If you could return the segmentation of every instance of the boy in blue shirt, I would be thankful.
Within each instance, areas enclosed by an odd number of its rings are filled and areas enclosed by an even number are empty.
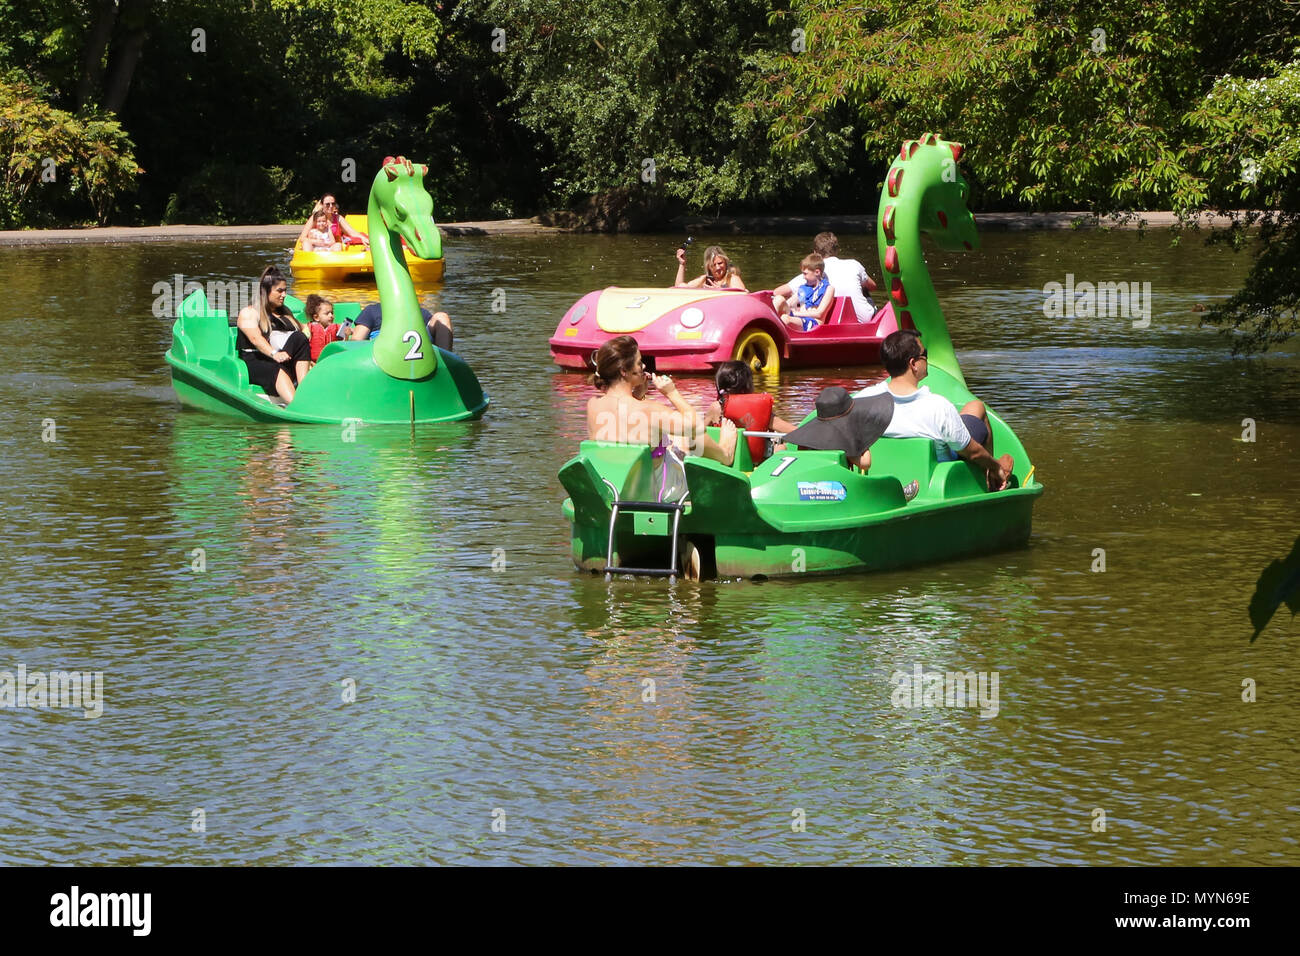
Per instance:
[[[803,259],[801,266],[803,280],[792,288],[795,301],[788,315],[782,315],[782,321],[793,330],[805,332],[813,330],[824,322],[834,301],[834,296],[830,292],[830,284],[824,274],[824,261],[821,255],[813,253]]]

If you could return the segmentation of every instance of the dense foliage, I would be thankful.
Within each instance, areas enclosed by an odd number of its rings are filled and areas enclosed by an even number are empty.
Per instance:
[[[95,114],[76,116],[51,106],[43,92],[21,80],[0,79],[0,207],[0,228],[9,228],[30,222],[57,223],[68,214],[79,216],[89,212],[99,224],[106,222],[114,198],[133,184],[138,170],[126,135],[116,120]]]
[[[0,0],[0,74],[5,80],[3,215],[8,222],[99,220],[239,222],[297,218],[323,189],[335,189],[348,209],[362,205],[370,172],[385,153],[406,153],[435,167],[435,208],[442,219],[522,214],[585,203],[591,222],[622,229],[682,210],[872,210],[887,161],[900,141],[930,129],[966,143],[976,208],[1266,209],[1259,266],[1234,301],[1211,315],[1244,351],[1282,340],[1296,331],[1298,200],[1296,124],[1300,82],[1300,0],[738,0],[725,6],[670,0],[129,0]],[[37,189],[31,173],[47,158],[70,166],[58,189]],[[1255,221],[1244,215],[1224,239],[1242,244]],[[613,198],[627,213],[599,212]]]

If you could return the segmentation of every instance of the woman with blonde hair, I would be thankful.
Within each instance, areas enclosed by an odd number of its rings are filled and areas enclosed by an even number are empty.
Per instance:
[[[678,268],[674,286],[681,288],[729,288],[746,290],[746,286],[740,276],[739,271],[720,246],[715,245],[707,248],[704,254],[705,274],[686,282],[685,277],[686,252],[684,247],[677,249]]]

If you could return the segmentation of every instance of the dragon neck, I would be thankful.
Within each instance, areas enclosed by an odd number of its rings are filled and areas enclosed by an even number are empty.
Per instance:
[[[877,225],[882,273],[901,328],[914,326],[922,337],[930,365],[944,370],[965,385],[950,333],[927,266],[921,240],[922,233],[935,234],[950,229],[948,210],[953,200],[955,159],[946,166],[937,153],[951,161],[950,147],[934,136],[933,142],[907,143],[892,165],[881,197]],[[959,196],[962,213],[968,217],[963,196]],[[934,152],[926,147],[943,147]]]
[[[392,215],[386,215],[378,193],[380,186],[377,181],[370,192],[366,214],[372,237],[371,249],[376,282],[381,304],[383,318],[379,333],[373,344],[375,362],[385,372],[395,378],[413,380],[429,374],[434,368],[433,351],[403,251],[401,236],[389,223]],[[417,361],[406,358],[415,351],[410,335],[414,331],[421,341],[417,349],[424,354]],[[380,241],[372,241],[378,233]]]

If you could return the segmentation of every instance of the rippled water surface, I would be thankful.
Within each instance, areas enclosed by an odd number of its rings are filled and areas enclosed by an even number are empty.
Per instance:
[[[457,345],[493,399],[483,422],[418,430],[362,428],[350,444],[332,427],[247,426],[177,406],[164,360],[171,325],[150,312],[169,277],[246,281],[287,253],[271,242],[0,250],[0,329],[9,348],[0,396],[9,411],[0,430],[0,671],[103,671],[103,716],[56,709],[0,708],[0,743],[10,766],[0,796],[0,863],[948,863],[1247,864],[1300,862],[1295,658],[1300,629],[1284,606],[1255,644],[1245,611],[1260,573],[1297,541],[1300,369],[1294,348],[1251,362],[1233,361],[1191,308],[1231,293],[1247,265],[1227,252],[1127,233],[992,234],[978,255],[943,259],[934,271],[969,383],[1016,427],[1045,484],[1030,545],[1020,551],[889,574],[772,582],[605,581],[573,570],[556,473],[581,438],[586,384],[551,365],[545,343],[565,307],[589,288],[670,282],[676,237],[449,238],[447,280],[423,296],[457,318]],[[924,670],[997,672],[998,714],[983,720],[976,709],[893,707],[891,675]],[[1043,316],[1044,286],[1075,280],[1151,282],[1151,322]],[[786,280],[806,248],[793,237],[740,237],[725,243],[755,288]],[[785,418],[799,418],[824,384],[869,382],[879,368],[786,371],[777,398]],[[876,275],[874,238],[841,237]],[[682,383],[698,402],[713,397],[707,379]],[[1257,441],[1242,442],[1245,418],[1255,420]],[[493,314],[494,290],[504,290],[507,311]]]

